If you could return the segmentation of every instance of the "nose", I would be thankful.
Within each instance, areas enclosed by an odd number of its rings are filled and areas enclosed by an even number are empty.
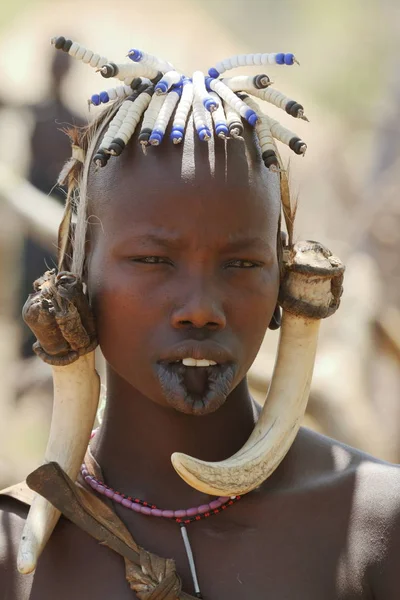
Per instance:
[[[213,291],[210,282],[191,286],[190,290],[186,289],[186,294],[183,294],[183,298],[174,310],[171,317],[171,323],[173,327],[178,329],[185,328],[207,328],[211,330],[218,330],[223,329],[226,325],[226,318],[222,303],[215,290]]]

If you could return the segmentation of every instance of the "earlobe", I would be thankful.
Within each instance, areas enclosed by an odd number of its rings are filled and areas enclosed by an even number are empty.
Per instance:
[[[281,310],[279,305],[277,304],[270,322],[268,328],[272,330],[276,330],[280,328],[281,324]]]

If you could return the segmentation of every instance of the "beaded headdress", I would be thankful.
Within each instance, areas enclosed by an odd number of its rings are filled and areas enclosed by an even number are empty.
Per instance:
[[[287,178],[276,144],[277,140],[288,146],[296,154],[305,155],[306,145],[297,135],[263,112],[254,98],[258,98],[276,106],[295,118],[307,120],[303,106],[272,87],[272,81],[268,75],[221,77],[226,72],[237,67],[285,65],[290,66],[298,62],[292,53],[264,53],[236,55],[217,63],[215,67],[210,68],[207,75],[200,71],[195,71],[190,78],[177,71],[171,63],[137,49],[130,49],[127,55],[130,60],[124,63],[115,63],[75,42],[62,36],[51,39],[54,46],[95,69],[105,79],[114,78],[120,80],[121,84],[93,94],[88,101],[89,106],[111,105],[114,109],[107,127],[92,158],[98,168],[105,167],[110,159],[121,154],[140,124],[138,139],[144,151],[150,146],[157,146],[162,143],[170,126],[170,140],[174,144],[180,144],[183,140],[189,115],[192,110],[195,128],[199,139],[206,142],[212,138],[214,128],[216,138],[224,140],[241,138],[245,122],[254,128],[260,147],[262,160],[269,170],[279,172],[281,181],[281,200],[290,242],[292,242],[294,209],[290,202]],[[78,178],[77,174],[83,162],[76,160],[76,149],[79,144],[72,139],[75,154],[60,174],[59,183],[69,182],[68,201]],[[59,268],[62,269],[68,239],[71,207],[67,200],[65,219],[60,227],[59,248]],[[88,142],[83,139],[81,145],[85,151]]]

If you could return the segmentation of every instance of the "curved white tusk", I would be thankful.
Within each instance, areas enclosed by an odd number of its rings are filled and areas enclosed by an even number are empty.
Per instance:
[[[180,453],[174,453],[171,458],[174,467],[180,476],[191,486],[207,494],[219,496],[241,495],[251,491],[258,486],[276,469],[287,453],[298,431],[307,406],[320,324],[320,320],[300,318],[284,311],[283,315],[278,353],[268,395],[261,415],[249,439],[241,449],[228,460],[214,463],[208,463]],[[290,364],[290,376],[287,370]]]
[[[175,470],[192,487],[204,493],[219,496],[242,495],[256,488],[275,470],[286,455],[299,429],[307,405],[314,363],[321,317],[331,315],[339,304],[344,269],[339,260],[317,242],[303,242],[286,251],[286,274],[283,287],[283,306],[289,306],[290,312],[284,309],[278,352],[270,387],[261,415],[249,439],[239,451],[227,460],[213,463],[200,460],[181,453],[174,453],[171,458]]]
[[[91,351],[69,365],[61,366],[52,366],[54,390],[54,401],[49,440],[45,455],[45,462],[56,461],[74,482],[76,479],[86,451],[95,419],[99,396],[100,384],[98,375],[95,369],[95,352]],[[41,496],[37,495],[34,500],[30,509],[21,539],[17,561],[18,571],[25,574],[32,572],[36,567],[37,561],[47,542],[60,516],[60,512]]]

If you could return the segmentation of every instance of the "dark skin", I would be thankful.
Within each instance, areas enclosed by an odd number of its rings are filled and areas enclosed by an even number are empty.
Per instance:
[[[128,495],[141,497],[169,509],[186,508],[208,502],[211,498],[187,486],[172,469],[170,455],[178,450],[209,461],[225,459],[239,449],[251,434],[258,412],[249,394],[245,374],[254,359],[275,308],[279,282],[276,242],[279,213],[279,199],[276,176],[266,174],[250,139],[246,139],[247,153],[242,144],[229,144],[227,157],[220,143],[215,153],[215,175],[210,174],[210,163],[205,144],[181,151],[166,145],[144,156],[131,144],[124,155],[90,177],[90,226],[86,271],[89,292],[96,316],[100,344],[108,364],[108,406],[100,433],[93,440],[92,449],[108,484]],[[188,527],[203,596],[210,600],[272,599],[277,600],[357,600],[361,599],[396,600],[400,597],[398,570],[400,559],[400,482],[399,469],[305,429],[301,429],[290,451],[273,475],[258,489],[221,514]],[[134,598],[125,580],[123,560],[62,517],[42,556],[34,577],[16,575],[14,561],[26,509],[17,502],[3,497],[0,545],[0,597],[9,600],[86,599]],[[205,351],[217,354],[234,367],[228,395],[220,394],[203,404],[197,401],[206,388],[204,373],[188,373],[172,395],[164,390],[158,364],[183,344],[188,356]],[[115,510],[139,544],[162,556],[174,558],[185,590],[193,594],[191,577],[177,524],[135,514],[116,505]]]

